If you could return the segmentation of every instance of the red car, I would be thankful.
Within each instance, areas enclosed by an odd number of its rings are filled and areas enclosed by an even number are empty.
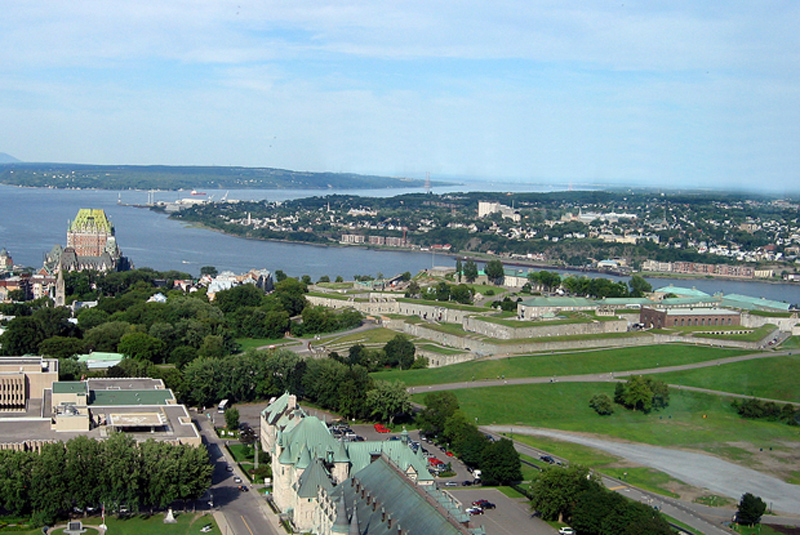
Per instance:
[[[450,457],[454,457],[454,456],[453,452],[449,451],[446,451],[446,455]]]
[[[378,433],[390,433],[391,431],[390,429],[386,427],[382,424],[376,424],[375,423],[374,428]]]
[[[436,458],[430,458],[429,460],[429,464],[436,466],[443,465],[444,463],[440,460]]]

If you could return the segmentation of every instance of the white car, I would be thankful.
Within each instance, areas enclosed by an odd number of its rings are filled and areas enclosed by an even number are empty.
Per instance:
[[[240,484],[238,483],[242,483],[242,479],[240,477],[236,476],[233,478],[235,483]]]
[[[570,527],[563,527],[559,529],[559,535],[574,535],[575,533],[574,529]]]
[[[206,524],[208,525],[203,526],[200,531],[203,533],[206,533],[211,531],[212,529],[212,525],[210,524]]]

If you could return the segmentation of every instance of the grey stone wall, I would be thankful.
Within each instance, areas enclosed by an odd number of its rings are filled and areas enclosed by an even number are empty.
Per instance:
[[[546,322],[539,322],[527,327],[512,327],[482,320],[478,317],[473,316],[464,318],[463,328],[468,331],[498,339],[507,340],[527,338],[580,335],[585,335],[626,332],[628,324],[627,320],[594,321],[590,323],[578,323],[550,325]]]

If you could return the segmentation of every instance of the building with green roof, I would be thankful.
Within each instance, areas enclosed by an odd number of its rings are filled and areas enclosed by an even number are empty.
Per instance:
[[[657,296],[661,296],[669,294],[673,294],[680,297],[700,297],[704,298],[711,297],[708,293],[702,291],[695,288],[687,288],[670,285],[654,290],[653,293]]]
[[[276,506],[290,518],[295,529],[302,532],[331,533],[334,515],[328,514],[325,521],[319,514],[320,508],[330,501],[328,497],[350,477],[368,468],[380,457],[391,464],[393,470],[412,486],[434,488],[434,479],[428,470],[427,461],[419,448],[416,453],[409,447],[407,433],[401,440],[348,442],[336,439],[322,420],[307,414],[298,406],[296,397],[287,393],[272,400],[261,414],[261,448],[270,453],[273,478],[273,499]],[[331,504],[329,513],[335,508]]]
[[[473,526],[469,515],[461,510],[458,503],[451,497],[434,486],[421,486],[408,479],[387,456],[381,455],[374,458],[367,466],[355,473],[352,477],[321,497],[320,504],[316,511],[314,524],[319,528],[313,532],[322,535],[337,533],[376,535],[395,535],[399,533],[410,535],[485,535],[485,529]]]

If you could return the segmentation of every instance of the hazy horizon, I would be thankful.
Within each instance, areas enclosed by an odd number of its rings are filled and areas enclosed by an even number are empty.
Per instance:
[[[266,167],[423,178],[428,171],[434,181],[459,176],[476,180],[614,187],[691,188],[795,194],[799,192],[800,83],[800,4],[789,2],[604,2],[573,6],[557,2],[385,2],[158,2],[151,0],[69,3],[47,0],[34,3],[3,2],[0,38],[0,116],[8,127],[0,131],[0,150],[23,161],[129,165],[177,165]]]

